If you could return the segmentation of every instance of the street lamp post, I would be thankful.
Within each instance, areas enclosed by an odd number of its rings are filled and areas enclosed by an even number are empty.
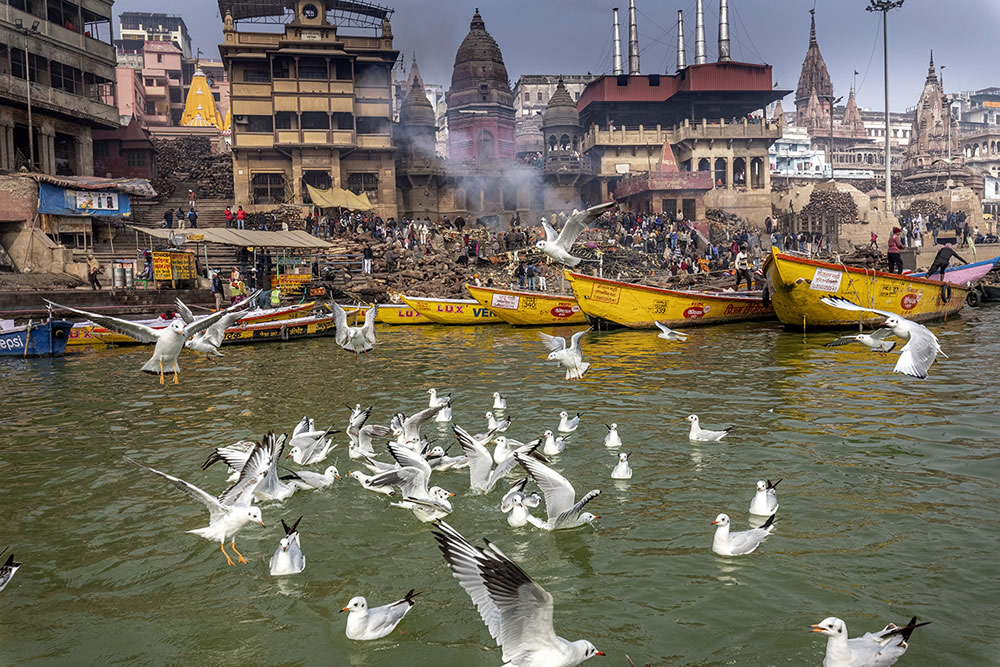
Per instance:
[[[831,170],[831,181],[834,181],[834,153],[833,149],[834,131],[834,105],[840,102],[843,98],[842,96],[835,99],[831,99],[830,106],[830,131],[829,154],[829,159]]]
[[[889,97],[888,66],[887,25],[887,15],[890,10],[901,7],[905,0],[869,0],[869,5],[865,9],[870,12],[879,11],[883,13],[884,74],[885,102],[885,189],[886,197],[885,210],[891,214],[892,211],[891,171],[890,126]]]
[[[24,26],[22,20],[18,18],[15,21],[15,30],[24,36],[24,42],[25,46],[24,50],[25,56],[24,64],[25,70],[27,110],[28,135],[29,143],[29,169],[34,171],[35,167],[34,156],[33,127],[31,96],[31,89],[30,58],[28,50],[29,40],[29,36],[38,33],[39,21],[35,20],[30,28]]]

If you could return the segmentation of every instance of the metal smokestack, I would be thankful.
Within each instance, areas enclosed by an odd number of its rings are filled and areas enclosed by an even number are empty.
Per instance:
[[[618,7],[613,8],[613,75],[620,75],[624,73],[622,59],[621,44],[618,13]]]
[[[629,75],[639,75],[640,71],[638,41],[635,7],[634,0],[629,0]]]
[[[728,17],[728,0],[720,0],[719,32],[718,39],[718,58],[719,62],[726,62],[731,61],[730,52],[729,26]]]
[[[686,68],[686,52],[683,29],[683,11],[678,9],[677,24],[677,72],[685,68]]]
[[[696,33],[695,64],[705,64],[707,61],[705,47],[705,34],[704,21],[703,0],[697,0],[696,9]]]

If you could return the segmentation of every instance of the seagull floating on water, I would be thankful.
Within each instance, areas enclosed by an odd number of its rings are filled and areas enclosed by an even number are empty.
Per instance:
[[[778,481],[773,483],[769,480],[759,480],[756,485],[756,491],[749,508],[749,513],[753,515],[762,516],[773,516],[777,511],[779,506],[776,496],[776,486],[783,480],[779,479]]]
[[[0,564],[0,592],[2,592],[12,579],[16,572],[23,563],[15,561],[12,551],[2,566]],[[0,553],[1,557],[10,547],[5,547]]]
[[[538,507],[542,499],[535,493],[525,495],[524,490],[529,478],[525,477],[515,483],[504,496],[500,506],[501,512],[507,514],[507,523],[512,527],[522,527],[529,522],[530,508]]]
[[[554,609],[552,596],[534,581],[523,569],[487,540],[485,548],[475,547],[447,523],[439,521],[433,534],[452,573],[472,600],[490,634],[501,648],[503,661],[512,666],[573,667],[595,656],[604,654],[587,640],[569,641],[556,635],[553,625]]]
[[[583,361],[582,352],[579,343],[583,335],[592,330],[592,327],[578,332],[571,336],[569,348],[565,340],[567,339],[539,332],[539,336],[550,353],[547,357],[547,361],[556,361],[566,369],[566,380],[581,379],[590,367],[589,363]]]
[[[607,202],[590,207],[583,211],[576,211],[567,219],[559,233],[542,217],[541,221],[546,238],[537,242],[536,247],[557,262],[572,268],[578,265],[583,259],[571,255],[570,252],[573,244],[582,232],[596,219],[602,214],[615,206],[615,202]]]
[[[418,594],[411,589],[403,598],[390,604],[369,609],[366,599],[360,596],[352,598],[347,605],[339,611],[350,611],[346,627],[346,636],[353,640],[375,640],[386,636],[391,633],[412,608],[414,604],[413,598]]]
[[[614,479],[631,479],[633,472],[630,466],[629,461],[630,454],[627,452],[618,453],[619,461],[611,473],[611,477]]]
[[[406,448],[390,443],[388,447],[390,453],[401,467],[378,474],[369,482],[373,486],[394,486],[399,488],[402,496],[402,502],[391,503],[393,506],[411,510],[420,521],[429,522],[447,515],[453,510],[449,500],[454,494],[436,486],[428,488],[428,484],[432,471],[423,456]]]
[[[492,431],[494,430],[498,432],[504,432],[508,430],[512,422],[510,418],[503,418],[499,420],[496,419],[494,413],[489,411],[485,413],[487,421],[487,428]]]
[[[567,442],[567,437],[559,436],[555,436],[552,431],[547,429],[542,434],[542,440],[543,444],[542,449],[544,455],[549,456],[555,456],[561,454],[565,449]]]
[[[451,397],[450,395],[438,399],[436,389],[431,388],[427,390],[430,396],[429,401],[429,408],[440,408],[440,410],[435,416],[435,422],[450,422],[452,419]]]
[[[848,311],[877,313],[887,318],[883,326],[888,327],[894,335],[907,342],[903,347],[893,372],[909,375],[919,378],[925,378],[929,369],[938,354],[946,358],[935,335],[926,327],[894,313],[860,306],[840,297],[824,297],[819,300],[826,305]]]
[[[304,570],[306,563],[305,557],[301,550],[300,539],[297,529],[302,517],[301,515],[290,528],[282,518],[281,523],[285,533],[284,537],[280,540],[279,547],[274,553],[270,561],[270,575],[277,576],[297,574]]]
[[[281,480],[295,487],[300,490],[317,490],[322,489],[334,483],[334,479],[340,479],[339,470],[334,466],[328,466],[322,474],[306,470],[300,470],[292,472],[290,474],[280,477]]]
[[[837,617],[829,617],[817,624],[811,626],[811,632],[826,634],[828,638],[823,667],[890,667],[907,651],[909,638],[916,628],[929,624],[930,622],[918,623],[915,615],[906,626],[902,627],[889,623],[882,631],[875,633],[867,633],[860,637],[849,639],[846,623]]]
[[[604,446],[607,448],[619,448],[623,445],[618,431],[618,425],[615,423],[609,424],[604,424],[608,431],[604,439]]]
[[[721,431],[708,430],[700,427],[699,417],[693,413],[684,419],[691,423],[689,434],[689,440],[706,442],[713,441],[719,441],[728,434],[732,427],[727,428]]]
[[[658,338],[672,341],[687,342],[688,334],[673,330],[658,321],[654,321],[655,326],[662,332],[657,336]]]
[[[567,411],[564,410],[559,413],[560,418],[560,422],[557,430],[562,433],[571,433],[577,430],[579,426],[582,414],[578,412],[574,417],[570,418]]]
[[[494,457],[485,447],[486,440],[478,439],[458,425],[453,425],[453,430],[468,460],[468,465],[470,480],[470,490],[479,493],[487,493],[493,489],[497,482],[508,474],[517,464],[516,460],[510,454],[498,462],[497,469],[493,469]]]
[[[507,402],[505,398],[498,392],[493,392],[493,404],[492,408],[495,410],[503,410],[507,408]]]
[[[727,514],[719,514],[711,524],[717,526],[713,541],[712,550],[717,554],[727,556],[745,555],[751,553],[770,535],[774,528],[775,517],[771,516],[761,527],[744,531],[730,532],[730,520]]]

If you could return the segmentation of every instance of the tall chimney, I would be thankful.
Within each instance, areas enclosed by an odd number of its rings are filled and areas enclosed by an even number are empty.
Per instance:
[[[613,75],[621,75],[624,73],[622,61],[621,43],[620,34],[618,12],[618,7],[613,8]]]
[[[686,68],[686,52],[683,29],[683,11],[678,9],[677,24],[677,72],[685,68]]]
[[[704,19],[703,0],[697,0],[696,9],[696,35],[695,64],[705,64],[707,61],[705,46],[705,34]]]
[[[719,62],[726,62],[731,61],[730,52],[729,24],[728,19],[728,0],[720,0],[719,32],[718,39],[718,58]]]
[[[629,75],[639,75],[640,71],[638,41],[635,7],[635,0],[629,0]]]

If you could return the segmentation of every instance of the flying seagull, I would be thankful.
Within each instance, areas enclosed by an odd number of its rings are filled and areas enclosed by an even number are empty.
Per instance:
[[[567,347],[566,339],[539,332],[544,345],[551,351],[546,360],[556,361],[566,368],[566,380],[581,379],[591,365],[583,361],[582,352],[579,343],[583,335],[592,330],[589,328],[575,333],[571,337],[569,347]]]
[[[583,496],[579,502],[575,502],[576,493],[571,483],[558,472],[536,460],[517,452],[512,456],[528,473],[544,494],[547,517],[547,521],[533,520],[532,524],[541,529],[550,531],[575,528],[592,522],[599,517],[589,512],[582,511],[587,504],[602,493],[599,489],[592,490]]]
[[[572,268],[578,265],[583,260],[570,254],[571,247],[582,232],[597,218],[606,211],[614,207],[616,202],[607,202],[589,208],[581,212],[576,210],[567,220],[558,234],[552,226],[543,218],[541,222],[547,239],[536,242],[536,247],[546,255],[558,262]]]
[[[50,305],[85,317],[106,328],[130,337],[142,343],[156,343],[151,357],[141,369],[143,372],[159,374],[161,384],[164,384],[165,365],[174,375],[174,384],[179,383],[179,368],[177,359],[186,342],[196,333],[206,329],[230,313],[244,310],[253,300],[252,298],[201,318],[194,319],[191,323],[175,320],[165,328],[155,329],[140,323],[59,305],[46,299]]]
[[[855,343],[859,343],[867,347],[873,351],[884,352],[886,353],[892,351],[896,345],[895,341],[884,340],[893,334],[892,330],[887,328],[881,328],[870,334],[862,334],[843,336],[825,344],[826,347],[840,346]]]
[[[22,564],[21,562],[14,561],[13,553],[11,552],[3,565],[0,565],[0,592],[2,592],[13,577],[16,572]],[[1,557],[10,547],[5,547],[0,553]]]
[[[938,354],[946,358],[935,335],[924,326],[891,312],[860,306],[840,297],[824,297],[819,300],[829,306],[845,310],[859,312],[871,312],[887,317],[884,326],[891,330],[894,335],[906,341],[893,372],[914,376],[918,378],[925,378],[929,369]]]
[[[357,355],[362,352],[366,353],[374,348],[376,341],[374,325],[378,310],[378,304],[374,305],[366,311],[364,323],[361,327],[348,326],[346,313],[340,305],[334,302],[332,306],[336,328],[335,342],[344,349]]]
[[[654,321],[655,326],[660,329],[661,333],[657,337],[665,340],[685,342],[688,338],[688,334],[683,333],[673,330],[657,321]]]
[[[866,634],[856,638],[848,638],[848,631],[844,621],[835,617],[829,617],[817,624],[811,626],[811,632],[826,634],[828,638],[823,667],[890,667],[907,651],[909,637],[916,628],[929,624],[929,622],[918,623],[915,615],[906,626],[902,627],[890,623],[880,632]]]

